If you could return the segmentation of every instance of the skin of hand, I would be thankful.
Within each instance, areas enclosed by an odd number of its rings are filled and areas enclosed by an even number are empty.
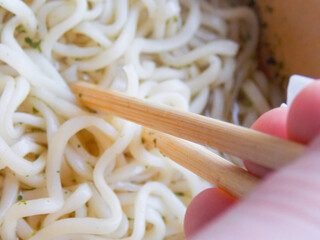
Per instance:
[[[187,239],[197,240],[218,239],[239,239],[279,240],[288,239],[292,240],[299,239],[320,239],[320,129],[320,81],[316,81],[300,92],[289,108],[276,108],[264,114],[253,124],[252,128],[281,138],[288,139],[309,145],[305,153],[288,166],[274,172],[251,163],[245,162],[248,170],[254,174],[263,178],[261,184],[245,199],[238,201],[216,188],[207,189],[194,198],[187,210],[185,218],[185,231]]]

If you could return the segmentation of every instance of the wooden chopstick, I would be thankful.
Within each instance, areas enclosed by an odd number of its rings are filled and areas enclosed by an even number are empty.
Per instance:
[[[167,156],[182,166],[188,169],[204,179],[218,187],[236,198],[241,198],[247,195],[258,183],[258,178],[257,178],[243,169],[231,163],[225,159],[217,155],[206,149],[200,147],[195,144],[192,144],[186,141],[160,132],[155,130],[144,128],[142,133],[142,137],[145,143],[150,147],[157,147],[163,155]]]
[[[297,158],[305,149],[304,145],[281,139],[256,131],[221,121],[199,115],[179,110],[163,105],[156,104],[149,101],[128,96],[122,93],[105,89],[89,83],[79,82],[71,85],[72,90],[83,104],[95,110],[115,115],[159,131],[203,145],[211,147],[225,153],[233,155],[272,169],[282,167]]]
[[[235,165],[223,158],[204,148],[201,148],[195,144],[186,141],[166,134],[158,131],[146,128],[143,128],[142,135],[143,142],[150,147],[157,147],[163,155],[167,156],[177,163],[193,172],[214,185],[237,199],[242,198],[252,191],[259,181],[258,178],[249,173],[243,169]]]

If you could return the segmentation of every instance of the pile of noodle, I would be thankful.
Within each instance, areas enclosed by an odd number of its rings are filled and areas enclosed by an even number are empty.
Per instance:
[[[148,100],[243,125],[248,126],[262,113],[281,102],[276,86],[270,86],[263,74],[256,69],[255,51],[258,35],[258,24],[253,11],[246,7],[229,6],[225,1],[183,0],[26,0],[0,0],[0,168],[0,208],[1,240],[24,239],[89,240],[116,239],[183,239],[183,221],[186,208],[193,197],[209,185],[192,173],[174,163],[155,148],[151,149],[146,148],[141,137],[141,126],[113,116],[91,112],[77,102],[67,84],[80,80],[86,81]],[[270,95],[276,96],[268,101]]]

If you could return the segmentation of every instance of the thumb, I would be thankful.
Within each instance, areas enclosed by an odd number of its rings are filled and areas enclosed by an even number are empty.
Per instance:
[[[318,136],[309,147],[307,151],[294,163],[273,174],[269,175],[256,191],[251,194],[245,201],[241,202],[221,217],[205,227],[192,239],[209,239],[213,237],[216,239],[234,239],[235,235],[239,239],[320,239],[320,158],[320,136]]]

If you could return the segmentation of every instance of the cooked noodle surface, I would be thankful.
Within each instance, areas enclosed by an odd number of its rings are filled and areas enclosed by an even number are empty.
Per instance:
[[[250,8],[228,5],[226,1],[184,0],[33,0],[0,0],[0,94],[0,186],[1,190],[0,209],[1,240],[22,239],[89,240],[114,239],[184,239],[183,222],[186,207],[194,196],[210,185],[161,154],[156,148],[147,149],[141,136],[141,126],[113,116],[91,112],[79,104],[69,89],[68,84],[79,80],[86,81],[148,100],[243,125],[248,126],[262,113],[280,102],[275,98],[270,102],[268,95],[277,94],[277,88],[270,85],[264,75],[256,69],[255,52],[258,36],[258,26],[256,17]]]

